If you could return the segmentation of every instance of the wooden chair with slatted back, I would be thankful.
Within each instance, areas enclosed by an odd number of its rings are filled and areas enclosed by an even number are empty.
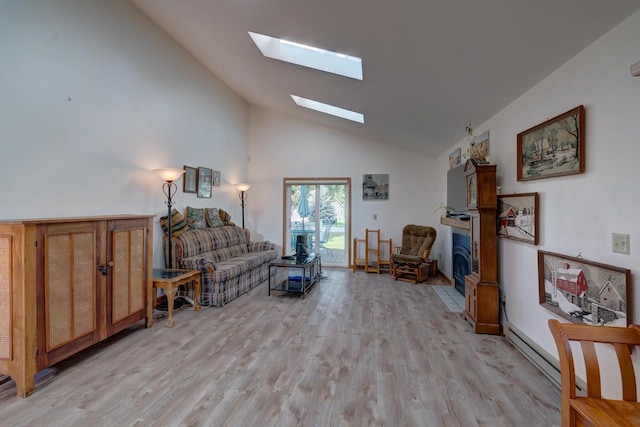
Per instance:
[[[640,426],[640,402],[638,404],[634,365],[631,356],[631,351],[634,346],[640,346],[640,328],[633,326],[629,328],[562,323],[551,318],[548,323],[559,353],[562,387],[562,426]],[[614,348],[620,368],[622,387],[622,400],[603,399],[601,392],[601,380],[599,363],[594,343],[609,344]],[[580,342],[585,363],[587,386],[587,397],[576,396],[576,386],[574,361],[570,341]]]

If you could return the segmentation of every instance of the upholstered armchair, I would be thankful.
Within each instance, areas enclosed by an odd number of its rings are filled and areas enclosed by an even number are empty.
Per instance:
[[[416,283],[427,280],[429,267],[427,263],[431,250],[432,246],[435,241],[437,233],[434,227],[424,226],[410,224],[403,227],[402,246],[396,249],[391,255],[392,269],[395,280],[404,280]]]

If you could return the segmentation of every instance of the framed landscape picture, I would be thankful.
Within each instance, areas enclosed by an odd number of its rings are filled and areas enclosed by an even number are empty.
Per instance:
[[[581,105],[577,107],[518,134],[517,139],[517,181],[523,181],[583,173],[585,162],[585,147],[584,138],[585,118],[584,107]]]
[[[539,297],[540,304],[551,311],[575,323],[627,327],[631,322],[629,308],[631,304],[630,284],[631,276],[630,270],[597,263],[580,258],[542,251],[538,251]]]
[[[212,194],[212,169],[203,167],[198,167],[197,192],[197,197],[202,198],[211,198]]]
[[[470,147],[469,157],[474,160],[478,163],[489,163],[490,149],[489,135],[489,131],[485,131],[485,132],[478,136],[474,138],[474,145]]]
[[[362,187],[363,201],[376,200],[388,200],[389,196],[389,174],[363,174],[363,182]]]
[[[193,167],[187,166],[186,165],[183,167],[185,171],[183,179],[183,193],[197,193],[197,169]]]
[[[461,148],[459,147],[455,150],[449,156],[449,169],[452,169],[456,167],[461,165]]]
[[[537,193],[530,193],[503,195],[498,195],[498,236],[509,239],[516,240],[535,245],[538,245],[538,213],[539,197]]]

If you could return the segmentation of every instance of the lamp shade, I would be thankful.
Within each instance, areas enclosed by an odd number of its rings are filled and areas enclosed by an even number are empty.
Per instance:
[[[169,182],[173,182],[180,178],[181,175],[185,172],[183,169],[167,168],[163,168],[159,169],[154,169],[153,172],[160,176],[164,181]]]
[[[247,191],[250,187],[251,185],[247,183],[241,183],[236,185],[237,190],[242,192]]]

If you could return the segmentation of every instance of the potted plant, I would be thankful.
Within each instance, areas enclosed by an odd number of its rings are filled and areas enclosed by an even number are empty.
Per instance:
[[[440,213],[441,218],[442,217],[449,217],[450,213],[454,211],[454,209],[448,206],[444,203],[441,203],[434,211],[432,215],[438,213]]]
[[[475,135],[474,130],[471,126],[470,122],[465,128],[465,132],[467,136],[467,140],[469,144],[462,156],[465,160],[470,157],[470,148],[474,146],[475,144]]]

